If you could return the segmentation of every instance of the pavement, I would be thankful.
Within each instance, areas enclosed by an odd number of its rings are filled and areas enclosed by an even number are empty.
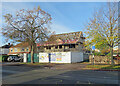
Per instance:
[[[102,71],[86,70],[82,70],[82,66],[83,67],[86,65],[78,64],[77,64],[62,64],[58,65],[50,67],[33,66],[23,65],[3,65],[1,69],[0,67],[0,71],[2,71],[2,84],[119,84],[119,82],[120,82],[118,77],[119,75],[118,71]],[[77,66],[78,68],[77,70],[76,68]],[[74,66],[76,65],[76,67]],[[62,68],[59,68],[60,67]]]

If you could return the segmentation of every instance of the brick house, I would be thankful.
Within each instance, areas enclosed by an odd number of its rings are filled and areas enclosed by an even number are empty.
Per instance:
[[[9,52],[9,48],[14,45],[9,43],[0,47],[0,55],[7,55]]]
[[[9,48],[9,52],[8,55],[18,55],[23,56],[23,53],[30,53],[30,47],[29,43],[25,42],[21,42],[23,43],[20,43],[16,45]]]
[[[43,44],[37,43],[37,51],[40,52],[61,52],[76,51],[83,51],[84,46],[83,43],[84,41],[85,43],[85,37],[84,37],[82,32],[80,31],[78,32],[65,33],[61,34],[53,35],[49,38],[54,40],[47,41],[44,43]]]

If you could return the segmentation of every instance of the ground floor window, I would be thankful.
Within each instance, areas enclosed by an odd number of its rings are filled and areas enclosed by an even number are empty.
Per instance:
[[[69,48],[75,48],[75,44],[71,44],[70,43]]]
[[[59,45],[60,50],[62,47],[62,45]]]
[[[49,46],[47,46],[46,49],[51,49],[51,47]]]
[[[58,49],[58,46],[55,46],[55,49]]]

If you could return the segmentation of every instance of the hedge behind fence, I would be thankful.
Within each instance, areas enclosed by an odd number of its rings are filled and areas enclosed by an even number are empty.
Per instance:
[[[94,56],[94,61],[93,59],[93,56],[91,54],[89,57],[89,62],[92,63],[94,62],[93,61],[95,62],[93,63],[99,64],[111,64],[111,58],[108,56]],[[115,64],[120,64],[120,60],[116,59],[114,59]]]

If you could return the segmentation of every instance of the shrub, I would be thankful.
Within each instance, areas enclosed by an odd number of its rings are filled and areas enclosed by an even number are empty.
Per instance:
[[[2,55],[2,62],[8,61],[7,60],[7,59],[9,55]]]
[[[96,56],[100,56],[102,54],[99,52],[95,52],[94,55]]]

